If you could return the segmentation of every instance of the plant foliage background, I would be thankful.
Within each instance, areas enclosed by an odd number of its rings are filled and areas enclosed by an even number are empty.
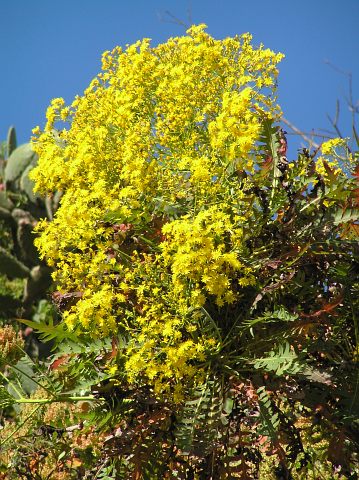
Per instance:
[[[60,319],[51,313],[49,304],[33,301],[32,319],[20,320],[53,344],[53,355],[40,362],[19,354],[23,349],[22,338],[10,327],[3,327],[1,336],[5,351],[1,397],[4,412],[2,436],[4,478],[196,478],[201,479],[250,478],[358,478],[358,469],[358,228],[358,137],[353,123],[353,139],[333,138],[313,151],[302,149],[295,160],[287,157],[287,137],[280,127],[281,111],[276,99],[277,65],[283,56],[263,47],[253,48],[250,34],[215,41],[202,25],[190,27],[186,35],[152,48],[148,39],[102,54],[103,70],[69,106],[62,98],[54,99],[48,109],[45,129],[35,128],[31,147],[40,158],[28,176],[35,184],[38,205],[48,217],[34,222],[42,269],[53,269],[53,299]],[[15,243],[3,255],[15,262]],[[5,177],[11,163],[15,151],[6,157]],[[14,219],[14,208],[7,208]]]

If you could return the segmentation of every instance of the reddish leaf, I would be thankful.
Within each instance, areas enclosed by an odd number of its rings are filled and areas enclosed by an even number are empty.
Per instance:
[[[268,262],[267,261],[266,266],[267,266],[273,269],[277,269],[282,263],[282,261],[280,260],[273,260]]]
[[[258,172],[260,177],[264,177],[268,174],[272,167],[272,164],[273,160],[272,156],[268,155],[265,160],[262,164],[261,166],[261,170]]]
[[[115,337],[113,337],[111,341],[111,344],[112,348],[111,352],[109,356],[109,359],[112,359],[116,357],[118,350],[118,339]]]
[[[331,169],[328,163],[324,160],[322,160],[323,165],[325,169],[329,179],[330,180],[332,181],[336,179],[336,176],[334,170]]]
[[[66,364],[68,361],[70,357],[70,355],[68,354],[58,358],[58,359],[51,363],[49,368],[52,370],[56,370],[62,365]]]
[[[279,155],[282,156],[286,156],[287,152],[287,141],[283,131],[281,131],[279,140],[280,142],[280,146],[278,150]]]
[[[82,292],[77,291],[63,294],[58,291],[57,291],[52,294],[52,298],[54,302],[59,309],[59,310],[63,311],[67,309],[76,304],[78,300],[83,296]]]
[[[332,312],[338,305],[342,303],[343,297],[343,295],[339,295],[335,300],[324,305],[323,305],[321,309],[314,312],[312,312],[308,314],[301,313],[301,317],[306,318],[317,318],[321,316],[326,313]]]

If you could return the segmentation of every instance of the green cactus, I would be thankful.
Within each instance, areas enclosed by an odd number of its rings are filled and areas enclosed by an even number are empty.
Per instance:
[[[17,223],[17,234],[16,236],[18,244],[20,248],[20,255],[25,264],[29,266],[33,266],[40,263],[38,252],[34,244],[35,235],[33,231],[36,221],[29,213],[23,210],[19,209],[14,209],[12,212],[12,216]]]
[[[16,148],[17,147],[17,143],[15,127],[11,126],[9,129],[7,139],[7,157],[9,157]]]
[[[44,265],[37,265],[31,270],[30,275],[25,285],[23,301],[25,305],[31,304],[31,303],[36,297],[40,295],[50,287],[52,282],[51,272],[50,268]]]
[[[37,161],[37,156],[35,152],[34,153],[30,145],[31,144],[23,144],[14,150],[8,158],[6,163],[4,175],[4,179],[6,185],[19,181],[21,176],[25,170],[29,165],[35,166]]]
[[[51,270],[40,259],[34,243],[35,236],[34,229],[38,219],[47,217],[52,220],[52,215],[57,206],[59,194],[55,194],[53,198],[43,198],[33,192],[33,182],[28,178],[29,171],[37,164],[37,156],[32,150],[30,144],[24,144],[16,148],[16,133],[14,127],[10,127],[2,161],[4,167],[0,172],[0,311],[0,317],[8,316],[9,318],[15,314],[16,309],[21,309],[21,316],[25,318],[31,316],[32,306],[35,302],[44,297],[46,290],[51,286]],[[23,298],[18,298],[19,293],[13,296],[8,292],[2,291],[1,284],[5,282],[23,282]]]
[[[0,220],[3,220],[7,222],[11,222],[12,220],[12,216],[8,209],[4,208],[1,205],[0,207]]]
[[[8,252],[4,247],[0,247],[0,273],[4,274],[10,278],[25,278],[29,277],[30,273],[30,269],[15,257]]]
[[[34,167],[34,166],[31,162],[31,164],[27,166],[27,167],[22,174],[20,180],[20,189],[25,192],[31,202],[35,203],[41,198],[39,194],[33,192],[34,182],[29,177],[29,173]]]
[[[4,191],[0,191],[0,207],[2,208],[10,211],[13,207],[14,209],[14,204],[10,199],[6,192]]]
[[[11,295],[6,295],[0,294],[0,312],[8,316],[11,316],[15,314],[16,310],[17,310],[21,307],[22,303],[19,299],[15,298]]]

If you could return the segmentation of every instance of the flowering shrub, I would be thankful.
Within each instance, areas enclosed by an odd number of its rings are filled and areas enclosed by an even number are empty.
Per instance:
[[[195,375],[194,361],[203,361],[210,352],[218,348],[216,339],[203,335],[198,326],[206,300],[219,306],[230,305],[238,298],[238,288],[256,283],[245,243],[245,230],[250,229],[254,219],[245,190],[249,188],[261,162],[259,140],[264,120],[278,118],[280,110],[275,102],[276,65],[283,56],[262,47],[255,49],[248,34],[219,41],[206,34],[203,25],[190,28],[186,37],[170,39],[166,44],[152,48],[146,38],[122,51],[120,47],[103,54],[103,72],[91,82],[90,87],[67,108],[62,98],[53,100],[47,112],[47,123],[43,133],[36,129],[33,147],[41,159],[33,174],[37,190],[44,192],[63,190],[61,205],[53,222],[43,221],[38,228],[41,237],[37,244],[43,257],[57,270],[54,276],[62,292],[82,292],[79,301],[63,314],[69,329],[81,328],[95,336],[116,333],[121,326],[128,337],[126,371],[131,380],[142,372],[152,381],[160,381],[159,390],[169,380],[182,381],[182,377]],[[57,123],[63,121],[70,125],[58,131]],[[245,175],[249,178],[240,182],[236,173]]]
[[[356,406],[358,346],[358,224],[357,153],[350,149],[346,139],[331,139],[314,152],[303,149],[295,160],[288,160],[286,136],[279,125],[281,113],[275,94],[278,63],[283,56],[266,49],[252,47],[250,34],[215,41],[201,25],[190,28],[186,35],[152,48],[148,40],[103,54],[103,71],[69,107],[62,99],[55,99],[47,111],[47,123],[43,131],[36,127],[32,144],[40,159],[31,175],[39,192],[49,195],[62,191],[61,201],[52,221],[43,220],[37,225],[39,253],[53,269],[57,290],[52,297],[64,316],[59,325],[23,321],[57,343],[59,350],[51,365],[56,390],[52,397],[38,402],[76,401],[81,397],[68,394],[78,392],[94,404],[86,426],[107,429],[108,434],[92,461],[102,465],[108,478],[212,478],[313,478],[319,470],[324,478],[350,478],[351,472],[358,472],[359,411]],[[24,403],[3,390],[3,405]],[[99,475],[96,464],[86,475]],[[311,442],[309,431],[315,432],[315,443]]]

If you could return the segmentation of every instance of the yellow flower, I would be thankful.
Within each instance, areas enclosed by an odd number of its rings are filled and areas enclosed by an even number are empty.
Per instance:
[[[190,28],[184,36],[169,39],[166,43],[152,47],[148,38],[123,48],[117,47],[102,55],[102,71],[70,105],[66,106],[62,98],[54,99],[46,112],[47,122],[44,130],[34,129],[33,148],[39,155],[38,165],[30,172],[38,191],[46,194],[63,193],[53,221],[41,220],[35,229],[39,235],[36,241],[40,254],[55,270],[54,277],[59,291],[72,293],[76,299],[62,317],[69,327],[93,336],[112,335],[124,330],[127,342],[123,350],[124,372],[129,382],[149,382],[157,392],[174,392],[177,399],[181,399],[181,384],[203,378],[202,363],[218,346],[217,340],[200,332],[198,325],[203,318],[206,302],[214,302],[217,308],[237,301],[240,288],[255,282],[252,270],[243,260],[245,249],[245,231],[249,229],[253,206],[246,193],[258,166],[260,136],[264,119],[280,117],[280,109],[276,102],[277,65],[283,56],[262,47],[253,48],[250,34],[218,40],[210,36],[202,24]],[[115,374],[114,366],[108,372]]]
[[[338,147],[345,147],[347,143],[347,139],[337,138],[336,138],[328,140],[321,145],[321,150],[323,154],[332,154],[335,148]]]
[[[113,376],[117,374],[118,370],[118,366],[117,365],[114,365],[110,366],[106,368],[106,372],[111,376]]]

